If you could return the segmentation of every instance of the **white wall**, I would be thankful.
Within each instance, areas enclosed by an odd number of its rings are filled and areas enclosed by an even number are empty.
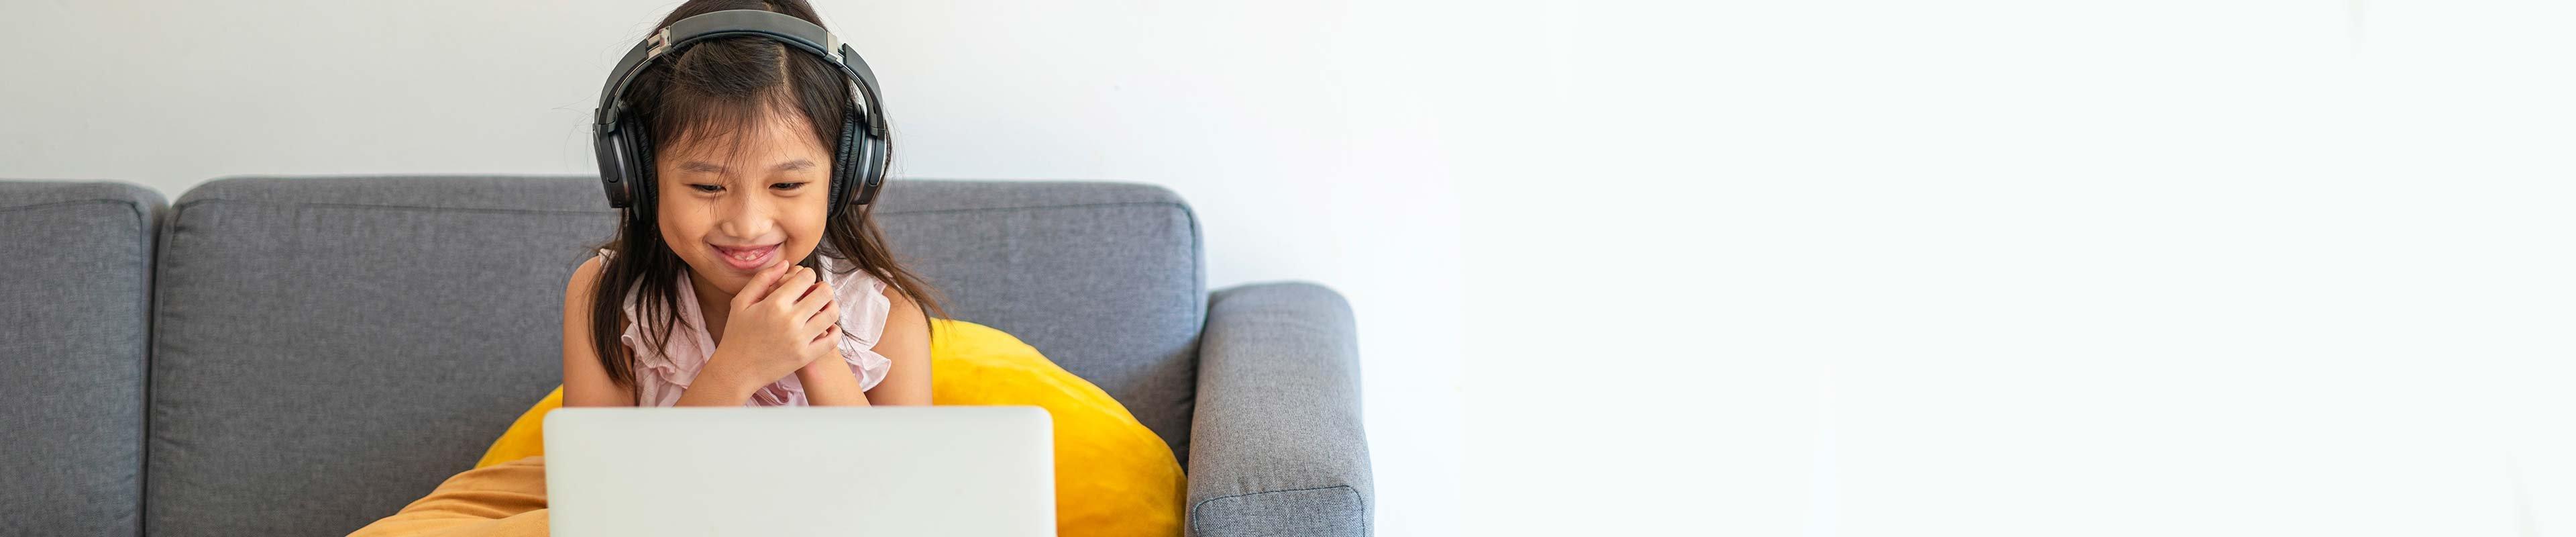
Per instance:
[[[2530,536],[2576,531],[2576,191],[2576,4],[2517,0],[2186,0],[2149,2],[1828,0],[1795,2],[1533,3],[1494,9],[1489,34],[1526,36],[1497,53],[1552,62],[1539,98],[1479,97],[1459,106],[1554,102],[1568,155],[1516,174],[1499,152],[1461,159],[1468,266],[1465,533],[1553,535],[2379,535]],[[1582,274],[1546,338],[1527,338],[1522,282]],[[1575,178],[1558,189],[1482,189],[1492,176],[1515,188]],[[1561,263],[1507,264],[1537,249]]]
[[[1434,117],[1425,111],[1448,82],[1417,70],[1457,46],[1419,28],[1438,25],[1438,13],[1413,2],[872,2],[827,0],[816,3],[829,25],[866,55],[883,83],[899,137],[898,173],[918,177],[1118,180],[1165,184],[1192,202],[1203,222],[1211,286],[1280,279],[1313,280],[1343,291],[1358,313],[1381,531],[1388,535],[1447,534],[1457,518],[1460,208]],[[235,174],[476,173],[595,173],[586,127],[598,87],[614,60],[677,2],[471,0],[434,2],[261,0],[236,2],[10,1],[0,12],[0,162],[0,177],[128,180],[156,187],[172,198],[204,179]]]

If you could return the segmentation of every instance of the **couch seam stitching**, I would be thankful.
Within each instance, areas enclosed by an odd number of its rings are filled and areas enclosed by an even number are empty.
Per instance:
[[[151,372],[153,345],[158,266],[159,216],[146,208],[146,202],[141,200],[111,200],[125,205],[133,212],[143,236],[137,253],[144,266],[137,274],[142,292],[141,355],[137,369],[136,385],[141,392],[137,400],[137,442],[133,448],[138,460],[135,466],[133,524],[138,535],[146,534],[145,526],[150,454]]]
[[[403,209],[431,211],[482,212],[591,215],[611,216],[617,213],[613,211],[498,208],[382,204],[295,202],[280,202],[216,198],[192,200],[173,206],[174,210],[205,204],[225,204],[232,203],[273,206],[362,208],[379,209]]]
[[[153,380],[158,362],[158,337],[161,326],[161,292],[163,263],[162,254],[174,234],[178,212],[175,207],[156,207],[158,213],[145,220],[152,228],[147,255],[149,267],[145,275],[150,285],[146,293],[145,338],[145,359],[140,374],[140,383],[143,390],[139,412],[142,428],[138,450],[142,460],[138,466],[138,478],[135,527],[137,535],[153,535],[150,529],[153,487],[153,427],[156,397]]]
[[[136,205],[136,201],[113,199],[84,199],[80,200],[69,200],[10,206],[0,206],[0,212],[14,212],[22,210],[28,210],[90,204],[123,204],[131,206]]]
[[[1181,209],[1186,213],[1188,209],[1184,204],[1166,201],[1138,201],[1136,202],[1108,202],[1044,205],[953,208],[943,209],[893,210],[874,214],[885,215],[930,214],[948,213],[1038,209],[1055,209],[1128,206],[1169,206]]]
[[[1350,485],[1328,486],[1264,491],[1230,495],[1205,499],[1191,505],[1189,512],[1191,533],[1195,535],[1201,531],[1198,514],[1203,506],[1211,502],[1219,500],[1278,493],[1338,489],[1349,490],[1355,498],[1360,496],[1356,489]],[[1366,502],[1361,503],[1364,517],[1367,510]]]
[[[502,212],[615,215],[616,211],[458,207],[422,205],[351,203],[290,202],[212,198],[192,200],[176,205],[174,209],[209,203],[238,203],[260,205],[313,206],[462,211],[473,212]],[[1181,210],[1195,226],[1196,218],[1187,206],[1178,202],[1156,201],[1152,202],[1117,202],[1047,205],[957,208],[951,209],[899,210],[876,213],[883,216],[1042,209],[1060,209],[1132,206],[1168,206]],[[1194,249],[1199,246],[1194,238]]]

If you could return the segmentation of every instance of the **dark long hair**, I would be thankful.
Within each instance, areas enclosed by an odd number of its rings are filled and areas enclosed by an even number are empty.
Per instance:
[[[733,37],[702,41],[642,71],[626,93],[631,111],[638,114],[654,143],[668,143],[696,133],[705,135],[704,144],[728,138],[737,150],[758,125],[783,113],[800,115],[827,149],[836,145],[852,90],[844,75],[821,59],[763,38]],[[647,147],[646,174],[636,186],[634,199],[621,213],[616,235],[597,247],[616,254],[604,267],[592,296],[591,339],[611,379],[633,391],[636,386],[635,355],[620,340],[628,322],[641,322],[647,343],[658,350],[668,343],[677,317],[677,278],[688,266],[663,240],[658,225],[658,187]],[[946,318],[932,288],[896,261],[872,215],[873,207],[844,203],[841,212],[828,218],[825,235],[815,251],[797,264],[820,269],[819,258],[828,256],[865,271],[924,308],[926,318]],[[656,28],[693,16],[721,10],[756,9],[777,12],[822,25],[813,8],[804,0],[691,0],[674,9]],[[626,319],[622,303],[630,290],[636,294],[642,320]]]

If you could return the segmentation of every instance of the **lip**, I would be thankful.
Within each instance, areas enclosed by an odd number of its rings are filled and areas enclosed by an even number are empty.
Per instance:
[[[737,271],[745,273],[754,273],[772,263],[778,255],[779,244],[741,247],[727,246],[720,246],[709,244],[722,261]],[[758,256],[748,261],[735,257],[736,254],[755,250],[759,252]]]

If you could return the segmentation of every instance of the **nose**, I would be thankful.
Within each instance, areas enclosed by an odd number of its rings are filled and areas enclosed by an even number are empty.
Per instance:
[[[777,224],[777,204],[766,196],[753,194],[726,195],[716,208],[716,228],[720,232],[739,241],[748,241],[765,237]]]

